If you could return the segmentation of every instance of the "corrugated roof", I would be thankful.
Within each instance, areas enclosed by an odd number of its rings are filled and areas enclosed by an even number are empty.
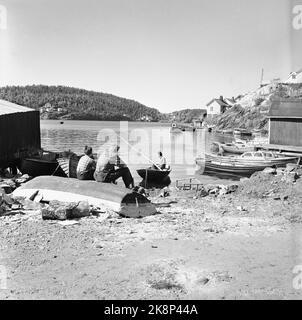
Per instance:
[[[274,101],[271,106],[269,113],[268,112],[268,117],[273,118],[302,118],[302,101],[286,101],[288,102],[280,101]]]
[[[2,115],[9,114],[25,112],[31,112],[35,110],[27,107],[21,106],[17,104],[13,103],[3,100],[0,99],[0,116]]]

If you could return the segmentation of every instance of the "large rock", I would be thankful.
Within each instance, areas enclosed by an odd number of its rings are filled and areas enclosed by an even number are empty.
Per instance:
[[[86,202],[72,203],[67,203],[56,201],[51,201],[48,206],[42,209],[42,218],[45,220],[63,220],[77,218],[85,217],[90,215],[90,208],[88,203]]]
[[[276,170],[277,169],[273,168],[267,167],[269,168],[265,168],[263,171],[264,174],[272,174],[272,175],[276,174]]]

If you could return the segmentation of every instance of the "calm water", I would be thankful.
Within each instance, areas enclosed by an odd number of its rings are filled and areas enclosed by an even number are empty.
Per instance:
[[[41,126],[42,146],[45,150],[56,151],[71,150],[79,154],[83,153],[84,146],[88,145],[92,147],[95,153],[99,154],[103,152],[111,145],[118,143],[121,147],[121,156],[129,166],[136,180],[139,180],[136,169],[148,167],[150,164],[150,160],[157,160],[157,152],[161,150],[172,168],[170,176],[172,180],[184,178],[195,177],[201,180],[205,180],[214,181],[206,176],[200,176],[200,172],[196,172],[195,158],[205,149],[208,149],[214,137],[203,130],[199,130],[195,132],[170,133],[170,124],[134,122],[83,121],[64,121],[64,125],[57,120],[41,120]]]

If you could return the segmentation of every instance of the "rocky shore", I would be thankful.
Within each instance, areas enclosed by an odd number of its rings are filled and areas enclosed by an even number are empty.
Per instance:
[[[0,299],[76,299],[80,298],[95,299],[188,299],[301,299],[301,292],[293,286],[294,267],[302,263],[301,216],[302,194],[302,168],[290,164],[286,169],[267,169],[237,183],[229,185],[205,185],[201,189],[185,191],[173,187],[157,195],[153,194],[152,200],[157,206],[158,214],[140,219],[125,219],[113,212],[91,209],[90,214],[80,219],[58,220],[43,220],[41,204],[27,199],[18,203],[19,207],[11,207],[17,203],[6,204],[11,197],[2,191],[0,221],[0,264],[8,270],[7,289],[0,291]]]

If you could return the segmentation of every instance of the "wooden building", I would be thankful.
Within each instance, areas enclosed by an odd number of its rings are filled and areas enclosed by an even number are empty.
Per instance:
[[[32,152],[36,151],[41,148],[40,127],[40,122],[39,111],[25,107],[2,100],[0,100],[0,167],[4,168],[13,164],[19,159],[27,156]]]
[[[283,100],[279,101],[273,101],[272,105],[268,114],[269,122],[269,144],[274,145],[278,145],[287,147],[302,147],[302,101],[287,100]]]

